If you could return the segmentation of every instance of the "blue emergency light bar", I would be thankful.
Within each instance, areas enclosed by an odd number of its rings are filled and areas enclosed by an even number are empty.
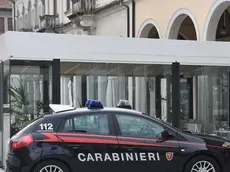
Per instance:
[[[98,100],[88,100],[86,103],[86,107],[88,107],[88,109],[103,109],[103,107],[102,103]]]
[[[85,104],[85,107],[88,107],[91,100],[87,100]]]

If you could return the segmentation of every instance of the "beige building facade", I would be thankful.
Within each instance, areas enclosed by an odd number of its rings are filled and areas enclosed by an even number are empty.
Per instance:
[[[213,59],[208,63],[204,64],[201,59],[208,57],[204,52],[210,52],[210,49],[201,45],[202,43],[206,44],[213,45],[212,41],[230,42],[230,0],[175,0],[171,1],[147,0],[136,0],[136,16],[135,23],[136,37],[142,38],[165,39],[166,42],[171,42],[167,39],[176,39],[182,41],[177,41],[178,47],[174,47],[174,49],[180,48],[185,54],[178,53],[177,55],[168,51],[173,47],[162,46],[168,57],[159,57],[159,59],[178,59],[175,61],[180,63],[179,94],[181,95],[173,97],[173,82],[175,82],[171,71],[173,67],[159,72],[159,69],[167,69],[167,65],[163,64],[160,68],[151,68],[154,72],[154,88],[155,92],[154,107],[150,104],[150,112],[154,109],[153,114],[156,114],[156,117],[170,122],[170,115],[173,116],[173,105],[176,101],[180,102],[179,114],[180,118],[180,127],[193,132],[198,132],[224,136],[230,139],[230,134],[223,134],[222,129],[229,132],[230,120],[230,69],[227,63],[229,57],[225,57],[225,65],[219,65],[218,62],[222,57],[221,53],[225,53],[229,50],[218,47],[213,51],[216,53],[209,56]],[[189,44],[199,45],[199,50],[192,47],[188,50],[183,49],[183,45],[191,45]],[[190,65],[182,60],[193,60],[198,63],[203,63],[200,65]],[[195,58],[190,55],[190,49],[199,56]],[[157,52],[157,46],[152,46],[151,50]],[[149,102],[147,98],[142,98],[141,102]],[[144,81],[140,81],[145,88],[144,84],[148,83]],[[149,54],[146,48],[146,55],[152,58]],[[180,97],[178,101],[175,97]],[[228,44],[222,43],[228,47]]]
[[[228,37],[228,30],[229,26],[228,22],[230,18],[229,14],[230,10],[229,11],[230,0],[187,0],[188,1],[180,0],[175,0],[170,2],[154,0],[138,0],[136,3],[136,37],[147,37],[151,38],[172,39],[192,40],[213,41],[226,41],[230,40]]]

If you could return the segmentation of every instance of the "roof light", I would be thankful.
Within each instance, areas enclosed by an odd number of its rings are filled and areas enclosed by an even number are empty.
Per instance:
[[[90,101],[87,107],[89,108],[87,109],[103,109],[103,107],[102,103],[98,100],[90,100]]]
[[[87,100],[85,104],[85,107],[88,107],[89,105],[91,100]]]
[[[121,108],[132,109],[132,107],[129,102],[128,100],[121,99],[117,105],[117,107]]]
[[[57,113],[65,111],[75,110],[75,108],[71,106],[67,105],[55,104],[49,104],[50,109],[55,113]]]

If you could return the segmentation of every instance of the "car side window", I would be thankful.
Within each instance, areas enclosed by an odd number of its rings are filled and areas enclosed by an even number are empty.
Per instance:
[[[59,130],[61,132],[83,132],[91,134],[109,134],[109,128],[108,119],[108,115],[106,114],[86,114],[84,115],[74,116],[70,118],[63,120]]]
[[[129,115],[121,114],[116,114],[116,116],[120,129],[121,135],[124,136],[134,137],[153,138],[157,138],[161,135],[159,134],[165,129],[161,125],[155,122],[141,117]]]
[[[65,123],[63,130],[64,132],[73,131],[73,125],[72,118],[70,118],[66,120]]]

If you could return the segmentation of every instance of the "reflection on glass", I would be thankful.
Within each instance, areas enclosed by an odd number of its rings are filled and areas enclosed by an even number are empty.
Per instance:
[[[181,72],[187,74],[182,77],[187,80],[187,87],[185,83],[181,88],[181,104],[183,107],[183,118],[181,118],[181,122],[183,123],[183,127],[193,132],[204,133],[214,135],[220,135],[229,138],[228,116],[228,95],[229,67],[204,66],[185,66]]]
[[[44,65],[40,66],[18,65],[11,65],[10,82],[9,92],[10,98],[11,125],[11,136],[15,133],[17,129],[20,129],[45,112],[50,101],[49,99],[50,97],[50,87],[49,85],[51,78],[49,74],[50,70],[49,66],[44,67]]]
[[[86,99],[97,99],[101,101],[105,107],[115,107],[121,98],[129,101],[133,108],[152,116],[156,116],[156,112],[158,112],[158,118],[168,120],[167,116],[170,104],[170,88],[171,69],[170,65],[151,65],[129,64],[85,63],[63,62],[61,64],[61,103],[71,105],[78,107],[84,106]]]
[[[61,66],[62,70],[61,87],[62,91],[61,98],[63,104],[69,104],[78,107],[83,106],[87,99],[98,99],[106,106],[112,107],[116,106],[120,99],[128,99],[134,109],[138,110],[161,119],[170,123],[172,122],[172,90],[171,69],[171,65],[158,65],[122,64],[90,63],[71,63],[63,62]],[[192,131],[205,133],[214,134],[221,128],[228,126],[228,68],[209,67],[197,66],[181,66],[180,95],[180,119],[182,128]]]

